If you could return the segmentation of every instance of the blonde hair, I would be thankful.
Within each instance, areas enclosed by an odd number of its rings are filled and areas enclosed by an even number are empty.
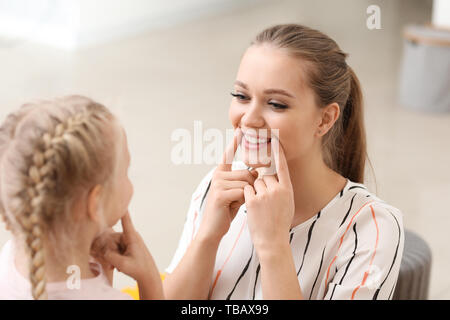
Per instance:
[[[69,96],[52,100],[38,101],[24,105],[17,111],[9,115],[0,128],[0,213],[8,226],[15,235],[24,237],[30,255],[30,279],[34,299],[46,299],[46,282],[44,238],[52,234],[58,236],[57,226],[67,225],[71,218],[70,207],[80,194],[98,184],[107,185],[115,171],[117,155],[118,126],[116,119],[106,107],[82,96]]]

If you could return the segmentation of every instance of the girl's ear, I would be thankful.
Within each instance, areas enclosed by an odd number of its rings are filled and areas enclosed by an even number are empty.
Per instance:
[[[101,197],[101,194],[104,188],[100,185],[95,185],[90,191],[87,198],[87,209],[88,217],[93,221],[99,223],[101,220],[99,209]]]

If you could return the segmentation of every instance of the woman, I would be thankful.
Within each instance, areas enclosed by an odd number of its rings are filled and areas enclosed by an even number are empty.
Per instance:
[[[345,60],[346,56],[332,39],[320,32],[304,26],[291,24],[271,27],[259,34],[243,56],[232,94],[233,98],[229,112],[231,122],[236,131],[235,139],[225,153],[223,162],[203,179],[194,193],[181,239],[164,281],[165,297],[171,299],[391,299],[397,279],[403,250],[404,238],[401,212],[370,193],[363,184],[365,163],[367,159],[361,88],[358,79]],[[265,150],[275,163],[276,175],[264,174],[257,168],[267,166],[267,162],[259,156]],[[230,163],[239,144],[242,148],[244,162]],[[124,269],[119,256],[111,263]]]
[[[177,252],[168,268],[164,286],[166,298],[231,299],[391,299],[400,267],[404,239],[401,212],[370,193],[363,184],[365,163],[367,159],[361,88],[358,79],[345,60],[346,56],[332,39],[320,32],[304,26],[291,24],[271,27],[260,33],[243,56],[235,84],[229,114],[233,127],[241,131],[236,137],[233,152],[241,138],[245,164],[236,162],[233,167],[225,161],[203,179],[194,195]],[[279,140],[279,152],[276,175],[256,175],[247,168],[261,166],[248,161],[257,150],[268,149],[269,155]],[[262,139],[258,132],[268,132],[271,139]],[[278,130],[278,135],[269,134]]]

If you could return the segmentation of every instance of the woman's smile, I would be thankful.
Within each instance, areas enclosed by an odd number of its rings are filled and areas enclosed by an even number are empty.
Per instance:
[[[242,143],[243,141],[244,148],[248,150],[258,150],[262,148],[265,148],[269,146],[272,138],[268,138],[267,135],[263,136],[258,136],[251,134],[248,133],[244,133]]]

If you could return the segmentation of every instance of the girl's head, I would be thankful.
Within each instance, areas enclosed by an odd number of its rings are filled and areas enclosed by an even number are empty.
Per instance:
[[[346,55],[332,39],[320,32],[301,25],[289,24],[274,26],[261,32],[246,51],[242,59],[238,72],[229,113],[232,124],[235,128],[239,127],[244,133],[244,162],[255,167],[262,164],[251,163],[248,159],[255,159],[254,153],[259,149],[260,154],[266,149],[270,155],[270,141],[266,144],[262,138],[259,144],[249,136],[263,137],[265,133],[278,135],[288,161],[296,160],[309,161],[321,157],[327,166],[344,176],[355,182],[363,182],[366,153],[366,145],[363,115],[362,96],[358,79],[346,62]]]
[[[126,212],[132,195],[132,187],[127,175],[129,157],[125,134],[115,117],[103,106],[87,98],[79,96],[71,96],[49,101],[42,101],[26,104],[16,112],[9,115],[0,128],[0,211],[13,234],[26,242],[30,255],[30,278],[35,298],[45,298],[45,258],[51,248],[47,245],[57,246],[80,234],[80,230],[89,225],[96,232],[101,232],[105,227],[114,225]]]

